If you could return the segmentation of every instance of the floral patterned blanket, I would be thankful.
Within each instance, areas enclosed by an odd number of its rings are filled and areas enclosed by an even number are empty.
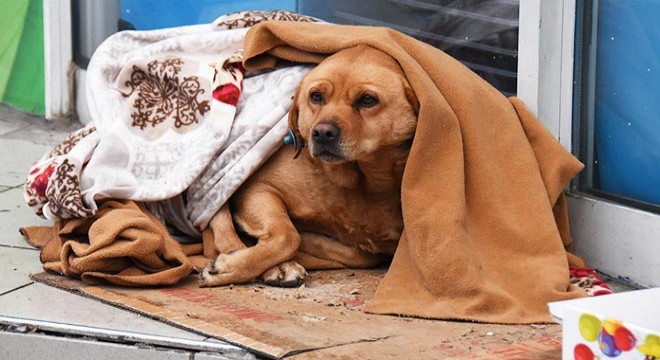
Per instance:
[[[24,187],[25,199],[37,214],[52,219],[90,218],[98,211],[97,202],[103,199],[126,199],[144,202],[148,209],[166,223],[185,235],[198,236],[213,216],[243,181],[259,167],[280,145],[286,132],[286,118],[295,87],[310,68],[306,66],[289,66],[266,72],[246,72],[241,63],[243,38],[250,26],[265,20],[318,21],[312,18],[285,12],[243,12],[220,17],[212,24],[148,31],[124,31],[109,37],[95,52],[88,66],[86,94],[92,122],[70,135],[32,167]]]

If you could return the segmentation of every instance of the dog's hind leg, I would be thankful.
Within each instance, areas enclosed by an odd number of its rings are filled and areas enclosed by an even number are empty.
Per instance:
[[[356,247],[352,247],[345,245],[334,239],[320,234],[309,232],[303,232],[301,235],[302,241],[298,253],[294,259],[298,261],[306,270],[325,269],[350,268],[370,268],[375,266],[387,259],[384,255],[368,253]]]
[[[302,284],[307,273],[305,269],[314,270],[322,270],[348,268],[370,268],[375,266],[384,260],[384,256],[367,253],[359,249],[346,246],[331,238],[315,233],[303,232],[301,235],[302,241],[301,246],[293,259],[268,269],[261,277],[265,284],[274,286],[287,287],[295,287]]]
[[[247,282],[255,279],[268,269],[291,259],[300,245],[300,236],[290,219],[285,204],[276,191],[265,187],[261,188],[255,188],[242,192],[235,201],[236,207],[234,214],[234,218],[239,226],[246,232],[258,240],[255,246],[243,248],[232,252],[220,254],[215,261],[202,271],[200,286],[216,286]]]
[[[294,260],[284,262],[265,271],[261,276],[262,281],[268,285],[282,287],[296,287],[302,285],[307,274],[305,268],[298,263],[294,256]]]
[[[287,287],[294,287],[302,284],[306,275],[306,270],[319,270],[349,268],[370,268],[376,266],[384,260],[386,256],[364,252],[358,248],[347,246],[329,237],[311,232],[302,232],[301,237],[302,241],[300,247],[292,260],[282,263],[267,270],[261,277],[265,284],[274,286]]]

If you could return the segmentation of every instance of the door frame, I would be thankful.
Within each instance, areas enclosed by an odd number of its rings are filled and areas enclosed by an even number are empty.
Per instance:
[[[574,153],[572,146],[573,126],[573,83],[575,44],[575,32],[577,0],[520,0],[518,95],[547,128],[556,136],[562,146]],[[586,259],[589,265],[607,274],[643,287],[660,287],[660,219],[660,215],[648,212],[582,193],[571,187],[568,192],[569,215],[574,243],[574,252]]]
[[[44,48],[45,82],[45,118],[49,120],[68,118],[74,116],[74,84],[75,66],[73,62],[71,0],[43,0]]]

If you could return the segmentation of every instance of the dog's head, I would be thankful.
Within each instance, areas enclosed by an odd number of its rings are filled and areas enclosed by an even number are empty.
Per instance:
[[[412,139],[415,129],[419,104],[399,65],[393,58],[378,50],[367,46],[359,46],[343,50],[327,58],[305,76],[296,93],[289,118],[289,125],[298,139],[304,141],[312,157],[317,158],[326,163],[337,163],[360,160],[380,149],[398,146]]]

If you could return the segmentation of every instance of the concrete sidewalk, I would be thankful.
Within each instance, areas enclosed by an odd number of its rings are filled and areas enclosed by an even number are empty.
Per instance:
[[[165,324],[137,314],[31,281],[28,274],[42,271],[38,251],[26,243],[18,231],[19,227],[33,225],[51,225],[50,221],[39,219],[25,203],[22,194],[22,185],[31,164],[63,139],[68,133],[81,127],[80,123],[50,122],[0,105],[0,163],[3,167],[0,171],[0,359],[187,359],[249,359],[255,357],[241,348]]]

